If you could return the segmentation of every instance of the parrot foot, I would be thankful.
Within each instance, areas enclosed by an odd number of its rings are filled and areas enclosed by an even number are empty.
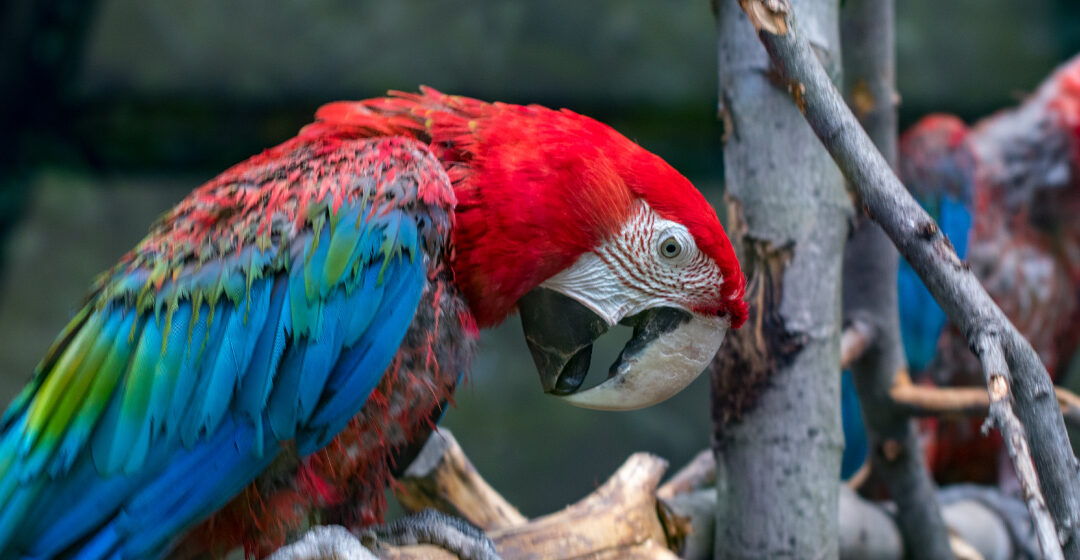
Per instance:
[[[437,546],[457,555],[464,560],[501,560],[492,540],[480,529],[463,519],[431,509],[426,509],[418,513],[405,517],[383,526],[370,528],[360,532],[360,539],[364,546],[378,554],[377,548],[381,544],[400,546],[426,544]]]

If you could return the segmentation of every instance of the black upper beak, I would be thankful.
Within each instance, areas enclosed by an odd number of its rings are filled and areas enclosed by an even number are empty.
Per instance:
[[[610,328],[608,322],[586,306],[563,294],[547,288],[535,288],[518,301],[518,305],[526,340],[540,375],[543,390],[554,395],[564,396],[576,393],[585,381],[590,365],[592,344]],[[673,308],[653,308],[624,319],[622,323],[633,327],[633,334],[609,372],[609,379],[615,377],[635,364],[650,345],[665,334],[673,332],[691,319],[691,313]]]
[[[592,343],[609,329],[607,321],[579,302],[558,292],[545,288],[535,288],[519,300],[518,307],[526,340],[539,373],[543,391],[558,395],[566,395],[576,392],[582,385],[588,372],[591,358]]]

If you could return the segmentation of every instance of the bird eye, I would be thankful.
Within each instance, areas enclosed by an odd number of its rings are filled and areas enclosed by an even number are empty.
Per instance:
[[[669,236],[660,243],[659,249],[661,256],[668,258],[674,258],[680,255],[682,251],[682,247],[678,240],[673,236]]]

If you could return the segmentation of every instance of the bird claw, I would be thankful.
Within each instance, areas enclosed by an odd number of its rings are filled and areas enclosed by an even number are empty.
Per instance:
[[[379,546],[383,544],[397,546],[428,544],[440,547],[459,556],[462,560],[501,560],[492,540],[480,529],[466,520],[431,509],[426,509],[416,514],[411,515],[382,526],[365,529],[359,533],[360,543],[377,554]]]

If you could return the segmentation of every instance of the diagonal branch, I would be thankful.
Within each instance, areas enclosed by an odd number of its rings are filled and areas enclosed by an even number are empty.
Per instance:
[[[866,212],[877,221],[921,278],[952,321],[973,345],[989,332],[998,335],[1006,362],[1011,371],[1016,414],[1030,435],[1028,441],[1046,501],[1069,558],[1080,558],[1080,476],[1048,373],[1031,346],[1005,316],[960,259],[933,219],[914,201],[848,109],[804,37],[800,35],[788,0],[739,0],[778,71],[812,128],[849,180]]]

